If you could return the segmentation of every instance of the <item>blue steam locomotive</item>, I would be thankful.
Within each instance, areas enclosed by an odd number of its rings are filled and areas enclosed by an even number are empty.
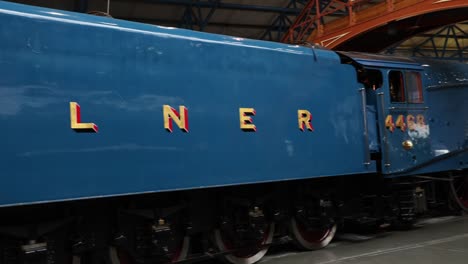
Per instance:
[[[331,241],[338,227],[362,224],[379,227],[395,223],[411,223],[417,215],[435,206],[444,207],[448,204],[429,198],[448,191],[441,182],[450,181],[455,200],[461,207],[468,207],[466,170],[468,166],[468,64],[403,58],[368,54],[330,51],[314,46],[289,45],[202,33],[16,4],[0,2],[0,69],[0,112],[1,128],[0,147],[0,263],[165,263],[205,257],[207,252],[233,263],[253,263],[261,259],[277,236],[288,234],[301,249],[310,250],[324,247]]]

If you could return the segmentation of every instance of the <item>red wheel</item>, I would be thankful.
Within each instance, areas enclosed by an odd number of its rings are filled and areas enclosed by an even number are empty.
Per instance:
[[[81,264],[81,257],[79,256],[73,256],[72,260],[72,264]]]
[[[110,263],[113,264],[129,264],[131,263],[129,258],[127,254],[123,254],[119,252],[116,248],[112,246],[112,247],[109,248],[109,253]]]
[[[460,208],[466,212],[468,212],[468,175],[466,176],[460,176],[452,177],[450,182],[450,186],[452,191],[452,196],[457,204],[461,207]]]
[[[176,262],[181,261],[186,259],[189,253],[190,245],[190,238],[187,236],[185,236],[181,242],[180,247],[176,249],[171,257],[171,262]]]
[[[168,262],[173,263],[178,262],[186,259],[189,253],[190,245],[190,238],[187,236],[185,236],[180,243],[179,247],[173,250],[173,253],[169,257],[170,261]],[[131,256],[125,252],[117,249],[117,248],[112,246],[109,250],[109,256],[111,264],[133,264],[134,262]],[[80,264],[79,262],[75,264]]]
[[[336,231],[336,224],[329,228],[319,229],[309,229],[304,225],[298,221],[294,218],[290,219],[290,224],[291,234],[293,239],[299,247],[305,250],[316,250],[324,247],[328,245],[331,241],[335,235]]]
[[[71,258],[71,264],[78,264],[99,263],[122,264],[133,264],[135,263],[130,255],[124,251],[120,250],[113,246],[110,246],[107,252],[101,256],[102,257],[97,258],[91,254],[79,255],[73,255]],[[179,247],[176,249],[174,249],[174,253],[169,257],[169,263],[173,263],[185,260],[189,254],[190,244],[190,238],[186,236],[182,240]],[[167,263],[167,260],[164,262]]]
[[[269,246],[273,239],[275,226],[272,222],[272,224],[267,225],[263,232],[263,237],[255,244],[250,245],[246,245],[245,249],[241,249],[231,254],[225,255],[224,258],[229,262],[235,264],[250,264],[254,263],[258,261],[267,253]],[[214,242],[217,247],[221,252],[226,251],[233,250],[232,241],[233,238],[230,238],[226,235],[219,229],[216,229],[214,233]]]
[[[87,258],[86,256],[82,257],[83,256],[77,255],[73,256],[72,264],[84,264],[92,262],[93,263],[99,263],[122,264],[129,264],[133,263],[129,255],[124,253],[125,252],[119,251],[116,247],[112,246],[110,247],[109,247],[105,262],[103,259],[100,263],[96,260]]]

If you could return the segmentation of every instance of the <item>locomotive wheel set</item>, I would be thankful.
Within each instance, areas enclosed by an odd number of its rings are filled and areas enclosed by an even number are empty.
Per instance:
[[[128,198],[112,198],[100,201],[67,202],[63,204],[28,206],[24,208],[5,208],[1,211],[10,218],[2,220],[1,263],[110,263],[114,264],[139,263],[160,263],[195,262],[217,257],[230,263],[256,263],[267,253],[269,247],[288,236],[299,250],[317,250],[327,246],[331,242],[339,228],[356,231],[373,232],[385,229],[388,225],[407,228],[420,216],[436,213],[456,212],[460,208],[445,209],[451,201],[454,205],[456,200],[433,199],[445,192],[431,193],[432,199],[417,191],[421,186],[428,187],[424,190],[434,191],[434,182],[423,180],[410,183],[397,181],[389,195],[372,193],[368,188],[366,195],[346,192],[346,187],[354,185],[339,176],[330,181],[322,180],[275,184],[271,183],[263,186],[226,187],[201,191],[192,191]],[[422,209],[421,201],[426,202],[431,208]],[[362,178],[360,183],[374,180]],[[408,200],[407,194],[413,197]]]
[[[459,63],[345,52],[259,41],[142,24],[108,18],[0,2],[0,69],[0,116],[2,132],[0,139],[0,264],[135,264],[193,262],[210,258],[219,258],[234,264],[250,264],[259,261],[271,246],[286,237],[303,250],[316,250],[327,246],[339,230],[375,231],[387,227],[410,227],[420,216],[468,211],[468,65]]]

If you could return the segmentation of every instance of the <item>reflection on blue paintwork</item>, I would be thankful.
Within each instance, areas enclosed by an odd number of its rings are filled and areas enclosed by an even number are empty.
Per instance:
[[[3,178],[0,188],[0,206],[24,203],[154,192],[236,184],[243,184],[342,175],[376,173],[375,163],[366,166],[363,127],[362,100],[354,66],[341,64],[339,55],[332,51],[195,32],[159,26],[146,25],[106,18],[0,2],[0,70],[0,117],[2,132],[0,139],[0,168]],[[434,157],[446,149],[452,151],[467,145],[466,115],[449,116],[445,113],[467,113],[467,96],[460,96],[460,89],[437,92],[435,97],[452,101],[450,105],[426,97],[431,108],[426,117],[430,125],[430,137],[423,140],[416,158],[421,159]],[[188,109],[189,133],[175,129],[172,134],[165,131],[162,107],[165,103],[177,109],[182,104]],[[83,121],[99,124],[99,134],[76,134],[70,127],[69,102],[79,102]],[[446,84],[454,79],[461,86],[468,77],[465,70],[452,70],[427,74],[425,82],[429,85]],[[241,107],[256,108],[254,123],[257,129],[256,133],[244,133],[239,126],[239,111]],[[299,131],[297,109],[303,109],[312,112],[314,131]],[[399,168],[421,162],[410,157],[413,153],[401,153],[401,142],[395,139],[390,148],[402,159]],[[379,132],[373,127],[373,152],[383,147],[375,142]],[[435,66],[425,67],[412,63],[412,69],[431,71]],[[416,135],[400,134],[409,137],[425,136],[426,131],[422,131]],[[408,65],[396,59],[393,66]]]

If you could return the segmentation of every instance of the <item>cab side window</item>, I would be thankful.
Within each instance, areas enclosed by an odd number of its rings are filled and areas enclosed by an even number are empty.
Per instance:
[[[404,81],[403,74],[401,71],[390,71],[389,75],[389,79],[390,97],[392,103],[402,103],[406,102],[405,93]]]
[[[383,78],[382,74],[380,70],[366,68],[366,69],[363,68],[358,70],[358,81],[364,85],[366,89],[371,89],[375,90],[381,88],[383,83]]]
[[[423,103],[423,98],[422,85],[421,76],[419,72],[406,72],[405,76],[407,91],[408,102],[411,103]]]

